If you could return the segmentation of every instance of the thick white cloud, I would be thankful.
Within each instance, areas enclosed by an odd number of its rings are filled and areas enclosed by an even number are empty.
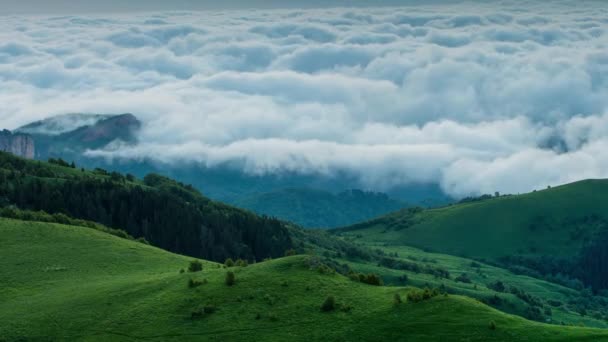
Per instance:
[[[381,189],[409,182],[436,182],[455,197],[490,192],[521,192],[585,178],[608,177],[608,24],[601,2],[540,1],[503,1],[499,2],[466,2],[398,7],[148,13],[123,15],[46,17],[24,16],[0,16],[0,127],[12,128],[56,114],[80,112],[99,113],[135,113],[144,123],[140,146],[90,153],[103,156],[197,162],[211,166],[234,161],[249,173],[295,172],[328,174],[351,173],[365,186]]]

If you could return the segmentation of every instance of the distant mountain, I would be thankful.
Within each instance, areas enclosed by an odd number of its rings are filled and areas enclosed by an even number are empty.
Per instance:
[[[33,159],[35,155],[35,146],[34,139],[30,135],[22,133],[13,133],[7,130],[2,130],[0,133],[0,151],[7,152],[11,153],[18,156],[30,159]]]
[[[336,194],[326,191],[307,188],[288,188],[275,191],[253,195],[234,202],[237,206],[249,209],[257,213],[277,217],[291,221],[305,227],[314,228],[330,228],[348,225],[404,208],[406,203],[389,198],[386,194],[353,190],[346,191]]]
[[[16,131],[29,134],[42,135],[57,135],[75,130],[82,127],[95,125],[97,122],[114,117],[116,115],[102,114],[67,114],[63,115],[55,116],[38,121],[30,123],[17,129]]]
[[[69,114],[38,121],[19,128],[15,131],[33,137],[36,147],[35,158],[45,160],[51,157],[57,157],[70,160],[72,159],[81,160],[83,152],[89,149],[97,149],[102,148],[113,142],[136,143],[136,132],[141,128],[141,122],[132,114],[111,115],[91,114]]]

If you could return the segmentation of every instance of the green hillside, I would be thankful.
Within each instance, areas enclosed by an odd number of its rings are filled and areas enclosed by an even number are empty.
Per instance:
[[[194,273],[179,271],[188,267],[190,259],[163,251],[151,246],[120,238],[88,228],[0,219],[0,278],[4,284],[0,288],[0,341],[43,340],[84,340],[91,341],[124,340],[228,340],[232,341],[371,340],[445,341],[608,341],[608,332],[594,329],[545,325],[502,313],[469,298],[441,295],[418,302],[407,302],[407,292],[417,291],[412,288],[380,287],[354,282],[339,274],[318,272],[317,258],[306,256],[293,256],[241,267],[224,268],[215,263],[203,262],[203,271]],[[335,296],[335,309],[324,313],[319,309],[328,296]],[[227,271],[234,272],[236,280],[233,286],[225,285]],[[396,305],[393,298],[397,292],[405,302]],[[201,282],[196,288],[187,286],[190,279]]]
[[[504,265],[523,267],[541,275],[555,276],[560,273],[572,278],[578,278],[596,289],[605,288],[608,283],[600,265],[608,256],[605,242],[608,231],[608,180],[588,180],[518,196],[504,196],[458,204],[442,208],[426,210],[404,210],[384,217],[335,231],[362,243],[391,246],[414,246],[425,250],[489,261]]]
[[[257,213],[280,218],[308,228],[329,228],[343,226],[370,219],[406,207],[405,203],[390,198],[385,194],[354,190],[346,191],[335,194],[327,191],[305,188],[290,188],[253,195],[236,202],[237,206],[251,210]]]
[[[0,206],[15,206],[22,210],[44,211],[50,214],[65,214],[74,218],[97,222],[109,227],[122,229],[136,238],[144,238],[153,245],[178,253],[199,257],[211,260],[222,261],[229,257],[261,260],[267,257],[282,256],[286,250],[292,248],[287,225],[275,219],[257,216],[253,213],[210,200],[192,187],[159,175],[151,174],[140,180],[132,176],[98,169],[91,171],[80,169],[61,160],[52,159],[50,163],[21,159],[6,153],[0,153]]]

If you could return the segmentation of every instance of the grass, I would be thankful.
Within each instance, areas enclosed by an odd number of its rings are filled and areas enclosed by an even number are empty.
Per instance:
[[[605,203],[608,203],[608,180],[588,180],[522,195],[499,197],[477,202],[458,204],[446,207],[422,211],[412,215],[406,210],[391,214],[381,218],[341,230],[344,235],[356,238],[365,243],[384,244],[399,246],[408,245],[431,251],[468,257],[493,259],[511,255],[554,255],[562,257],[575,256],[598,229],[597,223],[587,221],[592,215],[603,220],[608,219]]]
[[[582,316],[567,304],[570,300],[576,301],[580,293],[576,290],[543,280],[523,275],[517,275],[505,269],[459,257],[443,254],[425,252],[416,248],[404,246],[369,246],[390,253],[397,253],[397,259],[429,266],[444,268],[450,272],[451,279],[441,279],[428,274],[386,268],[365,262],[355,262],[344,259],[340,261],[362,273],[375,273],[381,275],[389,285],[398,286],[434,287],[445,286],[449,292],[482,300],[497,295],[505,302],[496,307],[502,311],[526,317],[525,313],[528,306],[524,301],[509,293],[500,293],[487,286],[500,280],[507,286],[514,286],[540,299],[547,307],[551,307],[552,315],[546,317],[547,322],[555,324],[562,324],[608,328],[608,322],[604,320],[595,318],[590,315]],[[471,283],[457,282],[455,278],[464,273],[471,279]],[[556,307],[547,303],[551,301],[559,301],[564,304]],[[405,284],[398,278],[406,274],[408,280]]]
[[[203,271],[180,273],[180,269],[186,269],[192,259],[174,254],[146,245],[118,238],[92,229],[51,224],[0,219],[0,341],[33,340],[85,340],[89,341],[132,340],[182,341],[187,340],[273,341],[350,340],[467,341],[608,341],[608,331],[587,328],[555,326],[532,322],[497,311],[473,299],[460,296],[440,296],[418,303],[394,304],[395,292],[405,299],[410,288],[372,286],[352,281],[338,274],[322,274],[311,268],[311,256],[293,256],[242,267],[225,268],[218,264],[203,261]],[[338,310],[321,313],[320,306],[328,296],[334,296]],[[235,272],[234,286],[226,286],[225,281],[227,271]],[[203,284],[194,288],[188,288],[189,279],[200,280]],[[490,322],[495,322],[496,330],[489,329]]]

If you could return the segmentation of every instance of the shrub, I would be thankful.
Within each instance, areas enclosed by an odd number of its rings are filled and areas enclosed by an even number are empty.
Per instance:
[[[402,303],[402,299],[400,295],[401,294],[395,293],[394,298],[393,296],[393,301],[395,305],[398,305]]]
[[[230,271],[226,273],[226,275],[225,282],[227,286],[232,286],[235,284],[235,280],[236,281],[234,272]]]
[[[234,267],[235,263],[234,263],[233,259],[229,258],[227,260],[226,258],[224,265],[227,267]]]
[[[414,303],[420,302],[424,300],[427,300],[439,295],[441,293],[439,289],[435,288],[433,289],[425,288],[424,290],[416,289],[410,291],[407,295],[407,300]]]
[[[191,288],[195,288],[207,283],[207,280],[205,279],[201,281],[192,279],[189,279],[188,283],[188,287]]]
[[[241,259],[237,259],[235,263],[236,266],[241,267],[247,267],[248,265],[248,261],[246,260]]]
[[[369,274],[365,276],[361,278],[360,278],[362,282],[368,284],[372,285],[379,286],[383,285],[383,281],[381,277],[375,274]]]
[[[202,271],[203,266],[201,262],[197,260],[192,260],[189,265],[188,270],[190,272],[197,272]]]
[[[214,313],[217,309],[215,305],[209,304],[208,304],[203,307],[203,312],[206,314],[210,314]]]
[[[489,329],[492,330],[496,330],[496,325],[494,321],[490,321],[489,324]]]
[[[278,316],[277,318],[276,314],[272,313],[268,313],[268,319],[272,322],[278,321]]]
[[[140,237],[136,239],[137,242],[142,243],[148,245],[150,244],[144,237]]]
[[[331,274],[335,273],[335,270],[332,268],[324,264],[320,264],[317,269],[319,273],[324,274]]]
[[[503,282],[501,281],[497,281],[493,283],[487,285],[487,287],[494,290],[498,292],[505,292],[506,290],[506,288]]]
[[[181,274],[185,273],[185,271],[182,267],[182,269],[180,269],[179,273]]]
[[[323,303],[320,308],[322,312],[329,312],[335,310],[336,302],[335,303],[335,298],[332,296],[328,296]]]
[[[297,254],[296,250],[294,249],[289,249],[285,251],[285,256],[293,256]]]
[[[418,303],[419,302],[423,300],[422,293],[420,290],[415,290],[408,292],[407,297],[406,297],[408,302]]]
[[[193,311],[192,311],[191,315],[191,319],[197,319],[201,318],[205,315],[208,315],[213,313],[217,310],[215,306],[210,304],[206,304],[205,306],[200,306]]]
[[[466,273],[462,273],[461,275],[456,278],[455,277],[455,281],[465,283],[470,283],[472,282],[468,275]]]

